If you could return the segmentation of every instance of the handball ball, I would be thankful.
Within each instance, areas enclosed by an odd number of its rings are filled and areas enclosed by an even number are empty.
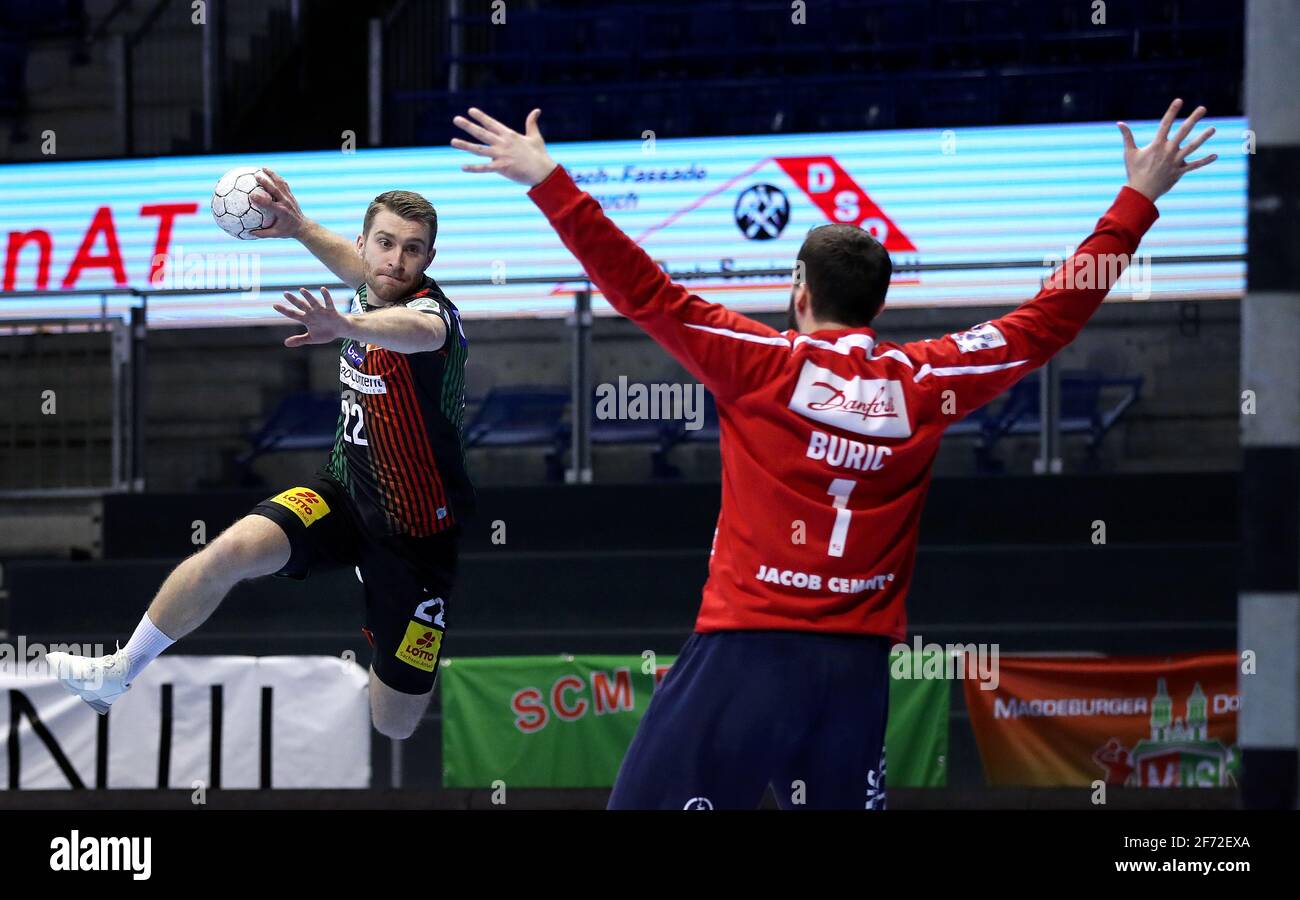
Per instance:
[[[250,196],[254,191],[261,189],[253,174],[262,170],[257,167],[237,167],[224,174],[215,186],[211,202],[211,209],[215,221],[225,232],[238,239],[254,239],[258,236],[248,233],[253,230],[272,226],[275,220],[275,213],[268,211],[264,212],[253,205]]]

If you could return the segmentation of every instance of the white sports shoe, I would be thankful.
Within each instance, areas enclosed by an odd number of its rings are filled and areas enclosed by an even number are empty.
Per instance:
[[[69,693],[78,696],[100,715],[106,715],[112,703],[131,687],[124,682],[130,665],[125,650],[120,647],[114,654],[98,657],[77,656],[61,652],[52,652],[45,655],[52,673]]]

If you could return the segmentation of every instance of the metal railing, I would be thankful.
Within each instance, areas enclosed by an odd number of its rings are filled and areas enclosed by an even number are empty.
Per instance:
[[[82,330],[98,330],[113,334],[111,373],[113,388],[111,437],[103,443],[111,448],[109,472],[99,479],[102,490],[142,490],[144,485],[144,435],[143,404],[146,367],[146,328],[149,298],[171,295],[241,293],[244,288],[142,290],[135,288],[0,293],[0,316],[8,299],[94,297],[99,299],[100,315],[97,319],[61,320],[43,318],[0,320],[0,361],[10,359],[9,384],[16,384],[16,357],[5,357],[5,335],[60,333],[56,322],[77,322]],[[585,273],[569,276],[539,276],[509,279],[512,285],[568,283],[580,287],[574,292],[572,309],[565,318],[570,349],[572,435],[565,481],[584,483],[592,480],[590,417],[593,387],[591,354],[593,317],[591,283]],[[1042,384],[1040,447],[1034,470],[1044,475],[1061,472],[1059,367],[1048,365]],[[897,273],[991,269],[1042,268],[1042,259],[1036,260],[959,263],[922,263],[899,260],[894,268]],[[678,281],[751,277],[790,277],[789,268],[722,270],[667,273]],[[10,423],[10,444],[0,434],[0,452],[7,452],[16,442],[37,440],[30,433],[44,434],[47,447],[50,435],[30,420],[19,429],[19,418]],[[1210,262],[1244,262],[1243,253],[1206,256],[1189,255],[1152,258],[1151,264]],[[442,288],[498,286],[492,279],[450,278],[438,280]],[[23,489],[29,493],[88,489],[91,484],[45,484],[38,479],[37,486]],[[72,446],[86,453],[85,435],[60,434],[57,445],[62,453]],[[259,286],[269,297],[301,288],[301,284]],[[130,306],[119,314],[113,314],[110,298],[126,298]],[[65,373],[76,365],[70,357],[58,368]],[[0,497],[14,491],[0,480]],[[333,289],[350,290],[339,282],[325,285]]]
[[[115,107],[120,130],[118,141],[122,155],[150,154],[171,152],[173,140],[189,137],[194,124],[188,117],[182,121],[176,120],[177,110],[200,107],[206,75],[204,49],[209,29],[176,27],[190,21],[191,5],[158,0],[133,30],[113,35],[116,91]],[[170,33],[158,34],[159,23],[171,29]],[[176,94],[190,90],[191,96],[182,99]]]
[[[460,7],[462,0],[449,0],[446,5],[399,0],[383,16],[372,19],[367,37],[369,127],[368,142],[371,147],[384,144],[384,135],[401,135],[399,143],[406,140],[411,132],[411,122],[400,105],[386,103],[393,86],[429,85],[458,84],[458,70],[448,65],[448,59],[457,52],[458,31],[447,28],[447,17]]]
[[[127,317],[18,319],[0,319],[0,373],[11,401],[5,428],[0,428],[0,498],[91,495],[143,489],[144,317],[139,307]]]
[[[125,156],[163,154],[189,150],[212,152],[224,142],[223,125],[236,120],[241,107],[264,91],[290,57],[289,48],[296,48],[300,4],[294,1],[285,9],[267,7],[267,21],[257,34],[285,51],[280,55],[251,53],[247,58],[229,62],[228,46],[241,27],[230,20],[237,8],[226,0],[206,0],[201,11],[190,3],[156,0],[133,29],[110,35],[110,28],[132,4],[120,1],[87,40],[91,42],[113,41],[119,152]]]

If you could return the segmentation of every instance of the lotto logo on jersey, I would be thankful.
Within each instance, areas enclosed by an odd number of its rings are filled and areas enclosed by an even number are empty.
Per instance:
[[[802,369],[798,383],[789,404],[790,409],[807,418],[848,431],[879,437],[906,438],[912,434],[901,382],[887,379],[844,378],[807,360]]]
[[[316,492],[304,487],[297,487],[285,491],[272,498],[272,502],[276,503],[290,510],[308,527],[330,512],[330,508],[323,498]]]
[[[405,635],[398,648],[396,655],[401,661],[427,672],[434,671],[438,658],[442,636],[442,632],[422,622],[413,620],[409,624]]]
[[[950,335],[961,352],[966,353],[1006,346],[1006,339],[1000,331],[990,323],[983,323],[967,331]]]

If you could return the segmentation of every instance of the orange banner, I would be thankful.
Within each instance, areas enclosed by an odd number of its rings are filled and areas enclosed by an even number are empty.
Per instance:
[[[1216,787],[1236,785],[1239,762],[1237,746],[1238,657],[1233,651],[1153,657],[1078,658],[1074,657],[1001,657],[995,690],[982,689],[988,682],[965,680],[965,698],[989,786],[1088,786],[1098,779],[1115,786],[1174,787]]]

